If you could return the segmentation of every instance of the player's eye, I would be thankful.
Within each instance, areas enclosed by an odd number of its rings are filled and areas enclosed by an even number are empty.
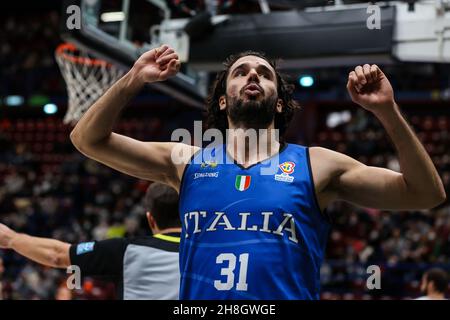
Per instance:
[[[264,72],[260,74],[260,76],[266,79],[267,79],[271,80],[272,78],[271,74],[266,72]]]

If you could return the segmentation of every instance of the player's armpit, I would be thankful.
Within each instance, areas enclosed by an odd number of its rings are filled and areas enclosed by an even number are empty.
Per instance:
[[[161,182],[170,185],[178,191],[182,173],[187,162],[190,158],[199,148],[184,144],[169,142],[145,142],[130,138],[113,132],[108,139],[94,145],[86,145],[81,142],[76,143],[75,139],[72,140],[79,151],[91,158],[119,171],[133,176],[142,179]],[[173,160],[173,153],[175,147],[175,154],[176,158]],[[181,153],[181,161],[179,155]]]

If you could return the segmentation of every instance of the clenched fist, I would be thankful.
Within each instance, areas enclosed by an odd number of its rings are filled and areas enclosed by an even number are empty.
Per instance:
[[[376,114],[380,114],[392,110],[395,104],[394,99],[393,89],[388,79],[387,78],[377,65],[372,65],[366,64],[363,66],[357,66],[354,70],[350,72],[348,78],[347,89],[351,97],[352,101],[360,105],[366,109]]]
[[[141,55],[135,63],[132,69],[135,76],[143,83],[149,83],[159,81],[163,81],[175,75],[179,70],[181,64],[177,53],[173,49],[166,45],[148,51]]]
[[[12,241],[16,233],[5,225],[1,223],[0,224],[0,248],[3,249],[10,249]]]

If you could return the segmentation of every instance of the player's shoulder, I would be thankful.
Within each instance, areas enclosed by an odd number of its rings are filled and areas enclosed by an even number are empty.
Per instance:
[[[331,157],[335,157],[339,155],[340,153],[327,148],[322,147],[318,146],[310,146],[309,149],[310,153],[316,155]]]
[[[320,166],[326,166],[334,164],[337,164],[338,161],[342,159],[342,154],[338,152],[322,147],[318,146],[308,147],[311,161],[311,162],[320,163]]]
[[[201,150],[201,148],[197,146],[193,145],[186,144],[181,142],[168,142],[167,145],[170,148],[173,161],[174,156],[179,157],[178,161],[177,162],[187,163],[193,156]]]
[[[313,171],[318,173],[327,180],[349,170],[350,169],[358,165],[362,165],[358,161],[345,154],[332,150],[322,147],[317,146],[317,147],[309,147],[311,165],[313,169]]]
[[[318,146],[313,146],[315,147],[309,147],[309,150],[311,158],[313,158],[318,161],[331,162],[337,165],[345,165],[345,164],[354,162],[355,160],[349,156],[343,153],[339,152],[326,148]]]

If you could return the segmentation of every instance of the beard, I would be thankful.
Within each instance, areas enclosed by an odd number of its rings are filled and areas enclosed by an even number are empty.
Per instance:
[[[246,101],[241,98],[235,98],[227,97],[227,114],[232,123],[237,126],[242,126],[248,129],[250,128],[257,129],[267,129],[274,119],[276,111],[276,105],[278,99],[276,95],[273,95],[259,101],[255,99],[250,99]],[[242,92],[241,96],[245,95]]]

